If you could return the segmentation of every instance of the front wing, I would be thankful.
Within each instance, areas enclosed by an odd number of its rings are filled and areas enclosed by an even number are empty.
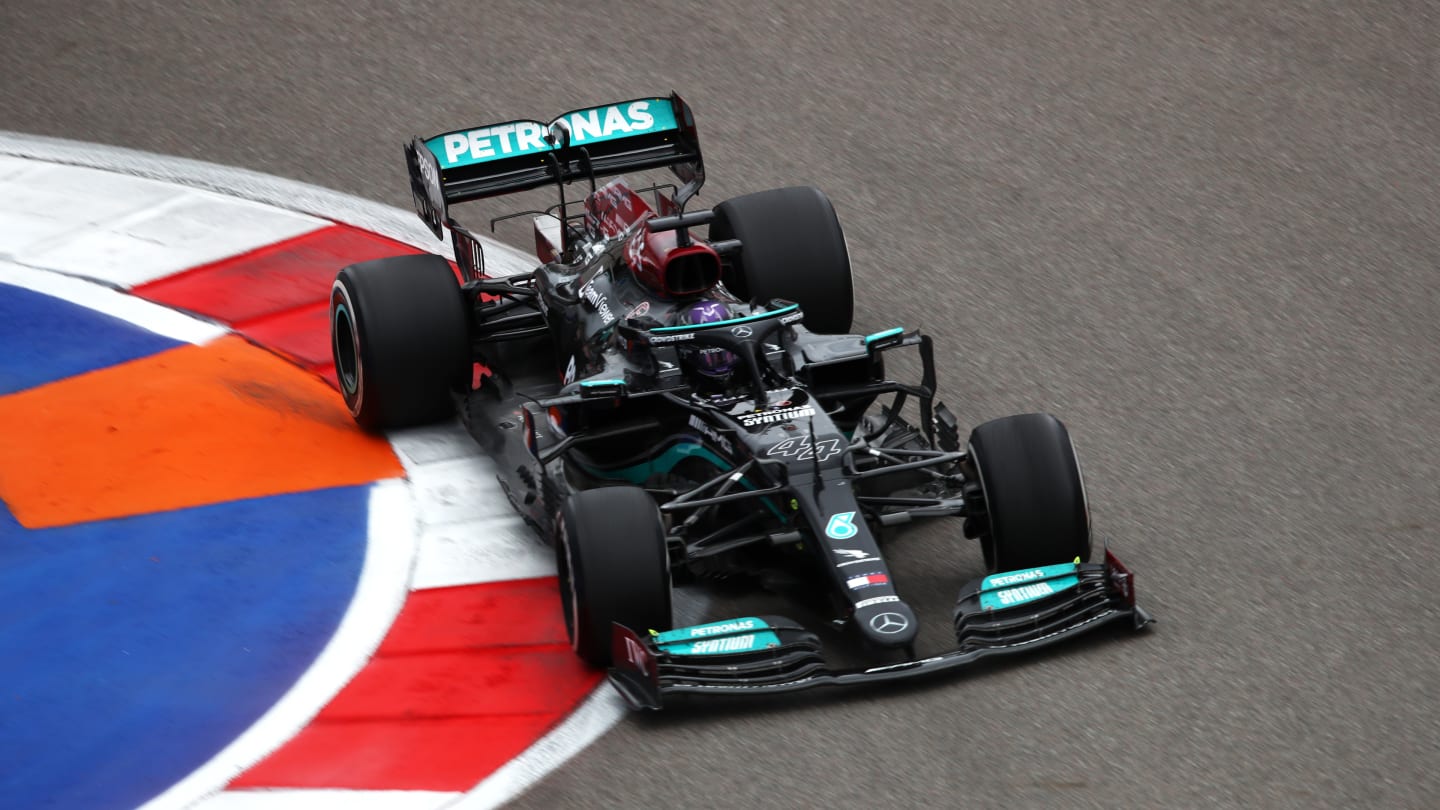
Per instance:
[[[1107,548],[1104,563],[1059,565],[994,575],[970,582],[962,588],[955,612],[957,649],[937,656],[862,669],[829,670],[816,635],[781,617],[749,617],[643,636],[629,628],[616,624],[610,680],[633,709],[661,709],[666,696],[679,694],[744,695],[790,692],[822,686],[845,686],[910,679],[966,666],[985,658],[1031,651],[1115,622],[1125,622],[1138,631],[1155,620],[1135,603],[1133,575]]]

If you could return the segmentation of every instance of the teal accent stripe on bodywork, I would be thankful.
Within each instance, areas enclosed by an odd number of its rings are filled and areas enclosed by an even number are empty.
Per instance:
[[[718,635],[729,635],[768,628],[768,623],[757,617],[743,617],[678,628],[654,635],[654,641],[659,644],[690,640]]]
[[[652,476],[670,473],[679,463],[688,458],[697,458],[707,462],[720,471],[734,469],[732,465],[698,442],[690,441],[680,441],[671,446],[658,456],[646,462],[612,469],[604,469],[576,462],[587,473],[598,478],[622,481],[642,487]],[[772,513],[783,521],[785,516],[771,501],[770,497],[762,496],[761,500]],[[755,489],[748,479],[742,478],[739,483],[747,489]]]
[[[873,342],[901,333],[903,330],[899,326],[866,336],[864,340],[865,345],[869,345]]]
[[[779,309],[758,314],[708,323],[662,327],[653,328],[649,331],[655,333],[674,333],[705,330],[730,326],[776,317],[798,309],[798,305],[792,304]]]
[[[981,582],[980,605],[982,609],[1000,609],[1013,607],[1043,598],[1078,586],[1078,564],[1068,563],[999,573],[987,577]]]
[[[682,441],[673,445],[660,455],[648,461],[633,465],[611,469],[602,469],[587,465],[579,465],[588,472],[597,477],[624,481],[641,486],[653,475],[669,474],[679,463],[688,458],[698,458],[707,462],[721,471],[732,468],[730,464],[710,450],[697,442]]]
[[[709,655],[745,652],[780,645],[779,637],[769,630],[766,621],[755,617],[746,617],[678,629],[656,634],[654,640],[661,650],[672,655]]]

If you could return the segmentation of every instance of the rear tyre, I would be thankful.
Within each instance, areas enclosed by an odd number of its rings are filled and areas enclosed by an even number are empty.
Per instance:
[[[1067,429],[1059,420],[1048,414],[1023,414],[990,421],[975,427],[969,439],[969,456],[979,475],[987,521],[978,521],[982,527],[979,535],[992,570],[1005,571],[1090,559],[1091,543],[1089,512],[1081,472]]]
[[[440,420],[454,414],[452,394],[466,383],[471,361],[465,297],[447,261],[435,255],[408,255],[359,263],[342,269],[333,284],[330,305],[332,355],[341,392],[356,422],[366,430],[376,431],[420,425]]]
[[[580,658],[592,667],[603,668],[611,665],[612,623],[618,622],[644,635],[645,631],[671,629],[671,578],[664,530],[658,507],[644,490],[634,487],[608,487],[574,493],[562,505],[555,544],[564,618],[572,647]]]
[[[846,240],[830,200],[814,187],[793,187],[764,191],[730,199],[718,205],[709,231],[712,241],[737,238],[742,243],[738,253],[731,257],[723,273],[724,285],[742,299],[765,302],[777,297],[798,303],[804,311],[806,328],[819,333],[849,333],[853,317],[853,284]]]

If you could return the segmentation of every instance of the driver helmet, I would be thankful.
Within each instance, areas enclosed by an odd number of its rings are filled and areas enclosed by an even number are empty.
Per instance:
[[[727,379],[738,360],[733,352],[717,347],[683,346],[680,350],[682,360],[703,376],[718,380]],[[713,323],[728,319],[730,315],[727,305],[718,301],[701,299],[680,308],[674,318],[676,325],[693,325]]]

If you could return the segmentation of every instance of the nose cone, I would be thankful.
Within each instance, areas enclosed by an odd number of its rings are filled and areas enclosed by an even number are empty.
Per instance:
[[[858,609],[854,617],[862,636],[876,645],[887,647],[901,647],[910,645],[914,640],[918,630],[918,622],[912,610],[903,602],[898,600],[893,602],[884,602]]]

